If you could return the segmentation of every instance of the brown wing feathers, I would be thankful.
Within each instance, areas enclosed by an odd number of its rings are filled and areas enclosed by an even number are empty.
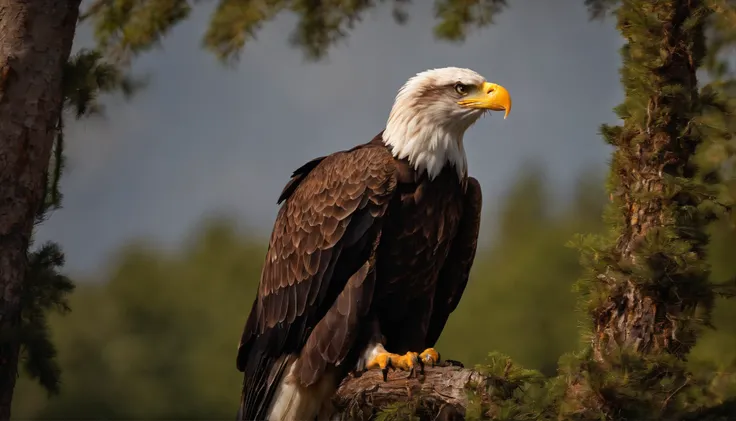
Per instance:
[[[301,352],[309,363],[299,367],[300,379],[305,386],[318,378],[326,363],[338,363],[354,338],[350,333],[358,315],[368,308],[373,288],[371,258],[380,230],[380,223],[396,184],[392,158],[385,148],[367,147],[316,159],[297,170],[279,200],[284,202],[277,216],[263,269],[258,293],[242,336],[237,359],[238,369],[245,372],[244,387],[240,416],[244,419],[263,419],[281,376],[271,376],[273,367],[281,367],[285,362],[282,356]],[[329,337],[322,336],[328,330]]]
[[[439,273],[429,326],[427,331],[426,346],[431,348],[436,344],[449,316],[456,308],[467,284],[470,270],[475,256],[480,225],[482,201],[481,186],[475,178],[468,177],[466,192],[464,196],[463,212],[457,234],[453,240],[452,245],[442,269]]]
[[[372,298],[376,278],[375,267],[375,253],[380,237],[380,230],[378,235],[375,235],[368,259],[363,264],[350,278],[345,286],[328,311],[315,327],[302,350],[296,371],[299,378],[304,384],[312,384],[316,382],[328,363],[339,365],[347,356],[352,349],[352,345],[359,332],[357,326],[359,319],[365,316],[369,309]],[[377,232],[381,228],[376,226]]]

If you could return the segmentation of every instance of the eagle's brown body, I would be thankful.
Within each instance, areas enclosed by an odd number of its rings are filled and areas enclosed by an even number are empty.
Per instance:
[[[314,387],[329,374],[330,390],[358,363],[370,342],[382,339],[385,347],[393,353],[418,352],[435,344],[449,315],[455,308],[465,287],[475,253],[480,222],[481,192],[476,179],[459,176],[455,168],[448,165],[431,181],[425,172],[416,171],[407,161],[394,158],[379,134],[371,142],[309,162],[295,171],[279,199],[283,203],[274,226],[257,295],[243,333],[236,363],[245,376],[240,419],[266,419],[284,378],[304,388]]]

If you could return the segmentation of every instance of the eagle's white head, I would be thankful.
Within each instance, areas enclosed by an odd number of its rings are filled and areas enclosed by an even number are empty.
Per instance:
[[[454,166],[461,178],[467,173],[467,162],[463,144],[464,132],[485,113],[489,111],[505,111],[505,117],[509,114],[511,107],[511,99],[506,89],[499,85],[487,82],[485,78],[470,69],[449,67],[424,71],[409,79],[399,91],[394,102],[383,136],[384,143],[389,146],[395,157],[402,159],[407,158],[412,166],[419,171],[426,170],[430,179],[435,178],[447,163]]]

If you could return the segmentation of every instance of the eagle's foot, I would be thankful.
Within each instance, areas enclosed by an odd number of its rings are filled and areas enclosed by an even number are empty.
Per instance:
[[[414,352],[408,352],[404,355],[400,355],[387,352],[379,352],[369,361],[365,365],[366,370],[380,368],[382,371],[384,381],[387,381],[387,377],[389,370],[400,370],[409,372],[408,378],[421,375],[424,375],[424,370],[425,364],[434,367],[440,363],[440,354],[433,348],[429,348],[420,353]]]
[[[365,368],[368,370],[377,368],[381,369],[383,376],[383,380],[387,381],[388,370],[397,369],[403,371],[409,371],[409,378],[417,373],[417,367],[419,368],[419,372],[424,373],[424,364],[418,353],[414,352],[408,352],[404,355],[400,355],[387,352],[378,352],[371,360],[367,362]]]
[[[433,367],[440,363],[440,354],[433,348],[428,348],[418,355],[423,364]]]

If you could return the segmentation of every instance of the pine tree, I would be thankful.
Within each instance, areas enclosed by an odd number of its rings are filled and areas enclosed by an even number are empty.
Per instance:
[[[606,141],[615,147],[609,177],[610,204],[605,214],[612,230],[606,237],[586,237],[582,242],[583,261],[589,275],[580,283],[592,325],[590,352],[562,371],[567,383],[566,405],[561,412],[569,416],[648,419],[662,417],[675,420],[692,404],[687,396],[697,382],[684,365],[684,360],[702,331],[709,326],[716,289],[710,282],[710,271],[705,254],[708,238],[706,227],[725,207],[719,200],[719,173],[716,168],[699,165],[698,154],[706,147],[720,140],[726,133],[712,128],[704,118],[713,107],[725,112],[711,86],[699,87],[697,73],[706,58],[706,29],[713,17],[713,3],[696,0],[622,0],[616,11],[617,25],[627,42],[622,49],[623,65],[620,76],[627,96],[616,112],[623,121],[621,126],[602,126],[602,134]],[[594,13],[600,15],[612,2],[588,1]]]
[[[705,55],[704,23],[710,11],[699,1],[647,1],[625,0],[617,12],[618,26],[628,42],[622,52],[623,61],[622,80],[627,97],[617,112],[624,122],[622,126],[605,126],[602,130],[607,142],[615,146],[610,181],[611,204],[610,211],[616,237],[600,250],[593,269],[591,308],[595,323],[592,343],[595,359],[602,362],[612,353],[620,349],[641,353],[667,353],[681,358],[691,349],[700,329],[707,324],[713,298],[704,252],[708,240],[704,228],[712,214],[705,206],[712,198],[703,183],[693,158],[704,139],[694,126],[702,110],[696,75]]]

